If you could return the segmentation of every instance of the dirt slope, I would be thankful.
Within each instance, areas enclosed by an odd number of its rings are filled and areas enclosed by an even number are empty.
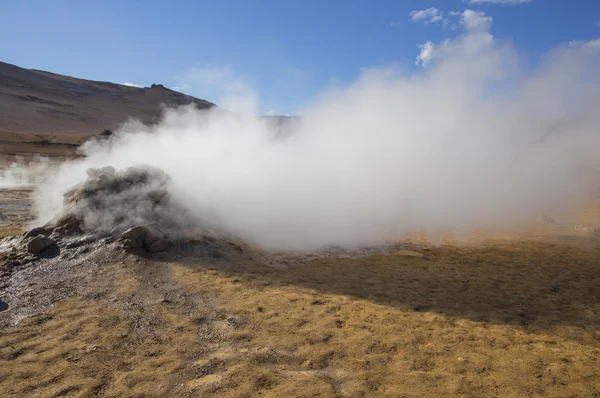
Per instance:
[[[105,129],[113,129],[130,117],[136,118],[147,123],[156,122],[162,104],[176,106],[194,103],[201,109],[211,107],[212,103],[177,92],[158,85],[148,88],[138,88],[106,82],[90,81],[43,71],[26,69],[13,65],[0,62],[0,133],[51,134],[64,134],[87,135],[96,134]]]
[[[161,85],[154,85],[149,88],[140,88],[105,82],[87,80],[36,70],[26,69],[0,61],[0,153],[9,155],[39,153],[49,156],[63,156],[73,151],[85,138],[107,129],[113,130],[129,118],[138,119],[145,123],[153,123],[159,120],[162,105],[179,106],[192,103],[202,110],[214,105],[210,102],[192,97],[166,88]]]

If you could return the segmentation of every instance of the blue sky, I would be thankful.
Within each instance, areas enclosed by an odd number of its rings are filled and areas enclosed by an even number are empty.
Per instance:
[[[192,95],[219,103],[224,88],[236,91],[251,87],[260,95],[260,112],[295,113],[326,87],[353,81],[363,68],[395,65],[409,70],[422,67],[414,64],[420,49],[416,46],[428,41],[437,42],[460,33],[459,14],[469,8],[493,18],[492,32],[497,39],[511,41],[519,51],[525,65],[534,65],[543,53],[560,43],[575,40],[587,41],[600,37],[600,0],[378,0],[230,1],[30,1],[8,0],[2,2],[0,13],[0,60],[26,67],[97,80],[134,83],[146,86],[157,83],[182,89]]]

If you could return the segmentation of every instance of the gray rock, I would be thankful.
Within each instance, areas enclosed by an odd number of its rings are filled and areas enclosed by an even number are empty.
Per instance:
[[[75,248],[92,243],[98,240],[98,236],[89,235],[84,236],[84,237],[70,241],[65,246],[66,249],[71,249]]]
[[[144,239],[144,246],[148,249],[156,242],[162,239],[163,237],[154,231],[152,230],[148,230],[148,232],[145,238]]]
[[[69,199],[79,191],[83,186],[83,184],[78,184],[72,187],[63,194],[63,201],[65,204],[68,203]]]
[[[54,225],[54,232],[61,236],[68,236],[77,235],[81,233],[82,221],[74,214],[66,214],[56,221]]]
[[[142,248],[144,242],[140,239],[126,239],[122,241],[122,243],[123,247],[127,249],[135,249]]]
[[[25,233],[24,237],[27,239],[28,238],[32,238],[37,236],[40,235],[48,236],[52,234],[54,228],[50,227],[36,227]]]
[[[102,170],[93,168],[89,168],[86,170],[86,174],[91,178],[95,178],[102,172],[100,171]]]
[[[110,177],[106,174],[102,173],[100,174],[99,174],[95,181],[101,187],[103,187],[110,183]]]
[[[169,246],[169,242],[168,241],[164,239],[160,239],[152,244],[148,249],[151,253],[159,252],[167,250]]]
[[[123,243],[123,247],[132,249],[145,247],[149,252],[156,252],[166,250],[168,247],[168,242],[158,233],[147,227],[141,226],[137,226],[129,229],[122,233],[119,239]]]
[[[123,172],[122,176],[123,180],[130,183],[137,183],[146,181],[148,177],[148,172],[140,167],[129,167]]]
[[[100,172],[105,175],[110,176],[114,175],[116,172],[115,168],[111,166],[105,166],[100,169]]]
[[[27,244],[27,252],[34,254],[38,254],[51,246],[56,245],[56,241],[50,238],[46,237],[42,235],[38,235],[31,240]]]
[[[142,226],[135,226],[137,227],[130,228],[123,232],[120,237],[123,240],[138,240],[142,241],[145,239],[149,232],[147,228]]]

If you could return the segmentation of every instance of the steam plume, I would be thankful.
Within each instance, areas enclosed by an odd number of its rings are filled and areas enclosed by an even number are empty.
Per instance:
[[[37,201],[42,216],[49,218],[62,203],[62,193],[83,177],[86,168],[110,165],[119,169],[144,163],[163,169],[172,179],[172,196],[204,222],[260,244],[281,248],[309,249],[327,244],[370,244],[413,231],[457,231],[475,228],[495,228],[528,220],[544,212],[560,211],[577,205],[598,187],[600,166],[600,116],[599,41],[563,44],[549,53],[535,70],[521,69],[515,48],[497,41],[489,32],[490,19],[481,24],[464,24],[464,35],[433,45],[429,67],[409,74],[397,69],[369,69],[348,87],[323,93],[290,128],[288,135],[276,135],[268,122],[248,114],[248,101],[243,101],[246,112],[228,112],[221,109],[199,111],[189,107],[167,111],[160,126],[125,125],[110,145],[91,143],[85,146],[86,159],[63,165],[41,189]]]

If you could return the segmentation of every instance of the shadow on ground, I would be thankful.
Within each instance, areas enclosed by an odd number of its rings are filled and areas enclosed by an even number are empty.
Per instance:
[[[443,246],[438,248],[405,250],[389,255],[375,255],[359,258],[325,258],[309,259],[280,257],[267,261],[267,265],[226,255],[222,258],[207,258],[200,263],[192,261],[187,266],[215,270],[242,283],[269,288],[291,285],[314,290],[324,294],[348,296],[409,311],[429,312],[486,323],[511,325],[531,333],[544,333],[569,339],[600,348],[600,246],[597,241],[571,237],[569,243],[528,240],[490,241],[474,246]]]

